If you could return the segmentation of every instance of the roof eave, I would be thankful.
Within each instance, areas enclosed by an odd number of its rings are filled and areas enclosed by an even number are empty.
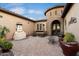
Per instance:
[[[38,20],[40,21],[35,21],[38,22],[44,22],[48,20]]]
[[[0,8],[0,11],[4,12],[11,15],[21,18],[22,18],[29,21],[35,22],[35,21],[30,19],[23,16],[10,11],[6,10],[2,8]]]
[[[57,6],[47,9],[44,14],[46,17],[46,13],[50,10],[57,8],[64,7],[64,5],[60,6]]]
[[[67,14],[70,9],[74,3],[67,3],[64,9],[63,13],[61,17],[64,18]]]

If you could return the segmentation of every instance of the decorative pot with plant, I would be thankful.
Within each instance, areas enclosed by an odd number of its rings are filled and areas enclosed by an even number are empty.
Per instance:
[[[75,36],[71,33],[66,33],[64,37],[65,38],[63,38],[59,40],[61,48],[62,48],[64,55],[68,56],[72,56],[76,55],[79,50],[79,48],[78,44],[75,40]]]

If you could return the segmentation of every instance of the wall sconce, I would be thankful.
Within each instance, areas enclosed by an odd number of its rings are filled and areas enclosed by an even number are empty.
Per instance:
[[[0,19],[1,18],[4,16],[0,15]]]
[[[75,17],[71,17],[71,20],[69,21],[69,25],[77,22],[77,19]]]

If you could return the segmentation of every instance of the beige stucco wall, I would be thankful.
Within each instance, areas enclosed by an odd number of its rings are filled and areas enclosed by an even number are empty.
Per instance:
[[[66,32],[68,32],[73,33],[76,37],[76,39],[79,43],[79,4],[78,3],[74,4],[67,14],[65,18],[63,19],[66,20],[66,25],[64,29],[66,34]],[[77,23],[74,23],[69,25],[69,21],[71,20],[71,17],[75,17],[77,19]]]
[[[61,17],[62,13],[61,15],[61,9],[63,12],[64,8],[65,7],[59,7],[61,8],[57,8],[50,10],[46,13],[47,21],[47,29],[48,35],[51,35],[51,23],[55,20],[59,20],[61,24],[61,30],[63,33],[63,24],[62,26],[63,22],[63,19]],[[57,15],[55,15],[55,11],[57,11]],[[52,13],[50,17],[50,11]]]
[[[17,23],[21,23],[23,25],[23,29],[26,33],[28,35],[32,34],[33,31],[34,33],[35,28],[34,30],[35,26],[35,23],[31,21],[26,20],[15,16],[5,13],[0,11],[0,15],[4,17],[0,18],[0,25],[5,26],[8,28],[9,28],[10,32],[9,34],[8,32],[7,39],[11,39],[12,38],[14,33],[16,30],[16,25]]]

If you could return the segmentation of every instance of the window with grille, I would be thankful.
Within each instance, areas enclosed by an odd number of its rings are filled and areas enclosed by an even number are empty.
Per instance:
[[[42,30],[42,24],[40,24],[40,30]]]
[[[37,24],[37,31],[39,31],[39,24]]]

